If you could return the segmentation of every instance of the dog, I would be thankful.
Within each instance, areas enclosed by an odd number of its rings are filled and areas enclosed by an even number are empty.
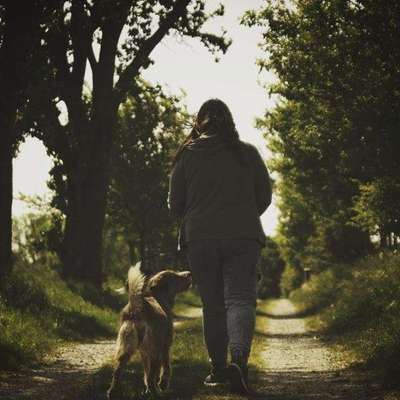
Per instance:
[[[109,399],[114,398],[116,393],[121,372],[137,349],[139,350],[144,368],[144,380],[146,393],[157,394],[159,390],[166,390],[169,384],[170,374],[170,365],[169,354],[173,336],[173,321],[172,310],[177,294],[188,289],[192,282],[190,271],[177,272],[170,270],[161,271],[147,280],[140,270],[140,262],[129,269],[127,283],[129,301],[122,311],[121,316],[121,323],[117,339],[114,370],[110,387],[107,393]]]

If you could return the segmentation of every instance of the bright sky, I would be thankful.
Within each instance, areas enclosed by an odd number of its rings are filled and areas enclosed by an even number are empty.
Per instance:
[[[273,75],[266,72],[260,74],[255,62],[262,54],[257,45],[261,40],[261,30],[257,28],[250,29],[239,25],[239,18],[246,10],[262,6],[264,0],[225,0],[226,7],[224,16],[208,23],[205,30],[219,33],[222,25],[234,41],[226,55],[220,57],[220,62],[216,63],[213,56],[198,41],[186,39],[182,42],[177,37],[167,37],[154,51],[151,57],[156,63],[143,73],[143,77],[150,82],[159,83],[168,88],[171,93],[178,93],[183,89],[186,93],[186,103],[190,112],[196,112],[204,101],[212,97],[218,97],[227,103],[233,114],[241,139],[255,145],[266,160],[269,156],[264,139],[254,126],[255,118],[263,115],[266,109],[273,107],[273,101],[267,96],[267,92],[261,85],[273,80]],[[41,143],[35,139],[28,139],[20,148],[20,153],[14,161],[14,198],[20,193],[31,195],[38,194],[42,195],[49,192],[46,183],[52,163]],[[273,234],[277,223],[278,212],[274,202],[261,218],[266,234]],[[13,215],[20,215],[26,211],[22,203],[14,200]],[[207,7],[214,8],[222,1],[219,0],[207,0]]]

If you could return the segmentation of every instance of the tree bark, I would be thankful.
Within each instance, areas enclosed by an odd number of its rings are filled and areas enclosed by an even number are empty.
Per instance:
[[[2,278],[5,274],[11,270],[12,262],[12,199],[13,195],[12,178],[12,144],[10,140],[11,132],[7,132],[2,122],[0,128],[5,138],[0,145],[0,225],[1,229],[0,236],[0,278]]]
[[[12,264],[12,200],[13,196],[12,177],[12,169],[13,149],[16,139],[16,128],[15,124],[19,97],[27,82],[25,68],[29,52],[34,41],[34,27],[36,22],[33,16],[34,6],[30,1],[25,12],[21,13],[21,5],[10,1],[5,3],[4,19],[5,23],[5,29],[0,54],[0,142],[0,278],[10,271]]]
[[[103,280],[102,251],[102,240],[105,217],[106,200],[109,176],[111,151],[111,133],[112,127],[110,123],[114,118],[110,118],[105,121],[94,121],[90,124],[91,138],[91,145],[80,147],[79,165],[68,172],[68,184],[66,226],[63,250],[63,276],[70,279],[86,281],[100,288]]]

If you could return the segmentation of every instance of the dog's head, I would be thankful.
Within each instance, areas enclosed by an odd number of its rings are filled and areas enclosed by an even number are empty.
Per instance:
[[[150,278],[147,285],[147,289],[153,297],[154,297],[164,306],[171,308],[174,303],[175,297],[177,294],[186,290],[190,287],[192,280],[190,271],[177,272],[170,270],[165,270],[158,273]]]

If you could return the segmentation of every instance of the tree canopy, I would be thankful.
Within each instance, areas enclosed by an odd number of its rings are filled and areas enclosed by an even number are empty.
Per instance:
[[[106,0],[84,1],[79,0],[44,2],[38,0],[30,3],[34,11],[28,18],[30,22],[38,12],[40,18],[35,25],[35,47],[29,47],[26,52],[31,58],[32,71],[24,115],[25,132],[35,135],[43,141],[51,155],[57,159],[58,174],[65,182],[64,188],[66,223],[62,249],[63,275],[70,278],[87,280],[102,285],[102,237],[111,169],[111,160],[119,107],[126,97],[135,88],[137,76],[151,64],[151,51],[169,34],[201,41],[215,55],[226,51],[230,43],[224,30],[217,34],[204,31],[203,26],[211,18],[223,15],[225,9],[221,6],[208,13],[203,0],[188,0],[114,1]],[[11,222],[11,174],[7,173],[8,198],[4,220]],[[14,30],[9,42],[11,46],[17,43],[20,33]],[[6,14],[15,8],[11,2],[6,2],[1,11]],[[9,167],[12,158],[9,151],[2,157]],[[4,245],[9,260],[11,240]],[[15,106],[9,113],[10,119],[15,118],[16,112]],[[5,33],[2,38],[2,50],[7,42]]]
[[[290,3],[278,0],[268,4],[260,10],[247,12],[243,22],[249,25],[257,25],[264,28],[262,46],[266,56],[259,61],[260,67],[274,71],[279,81],[268,89],[279,98],[277,107],[260,119],[259,126],[265,133],[274,156],[271,166],[281,177],[279,185],[281,217],[279,230],[281,242],[286,259],[294,269],[309,265],[318,270],[333,262],[350,262],[371,250],[370,233],[379,232],[383,243],[398,232],[399,214],[393,203],[399,203],[398,191],[394,189],[398,183],[400,140],[400,93],[395,89],[399,83],[400,49],[397,42],[400,32],[400,4],[395,1],[387,1],[384,6],[378,2],[365,0],[349,1],[296,0]],[[377,191],[383,196],[390,197],[392,201],[376,203]]]

